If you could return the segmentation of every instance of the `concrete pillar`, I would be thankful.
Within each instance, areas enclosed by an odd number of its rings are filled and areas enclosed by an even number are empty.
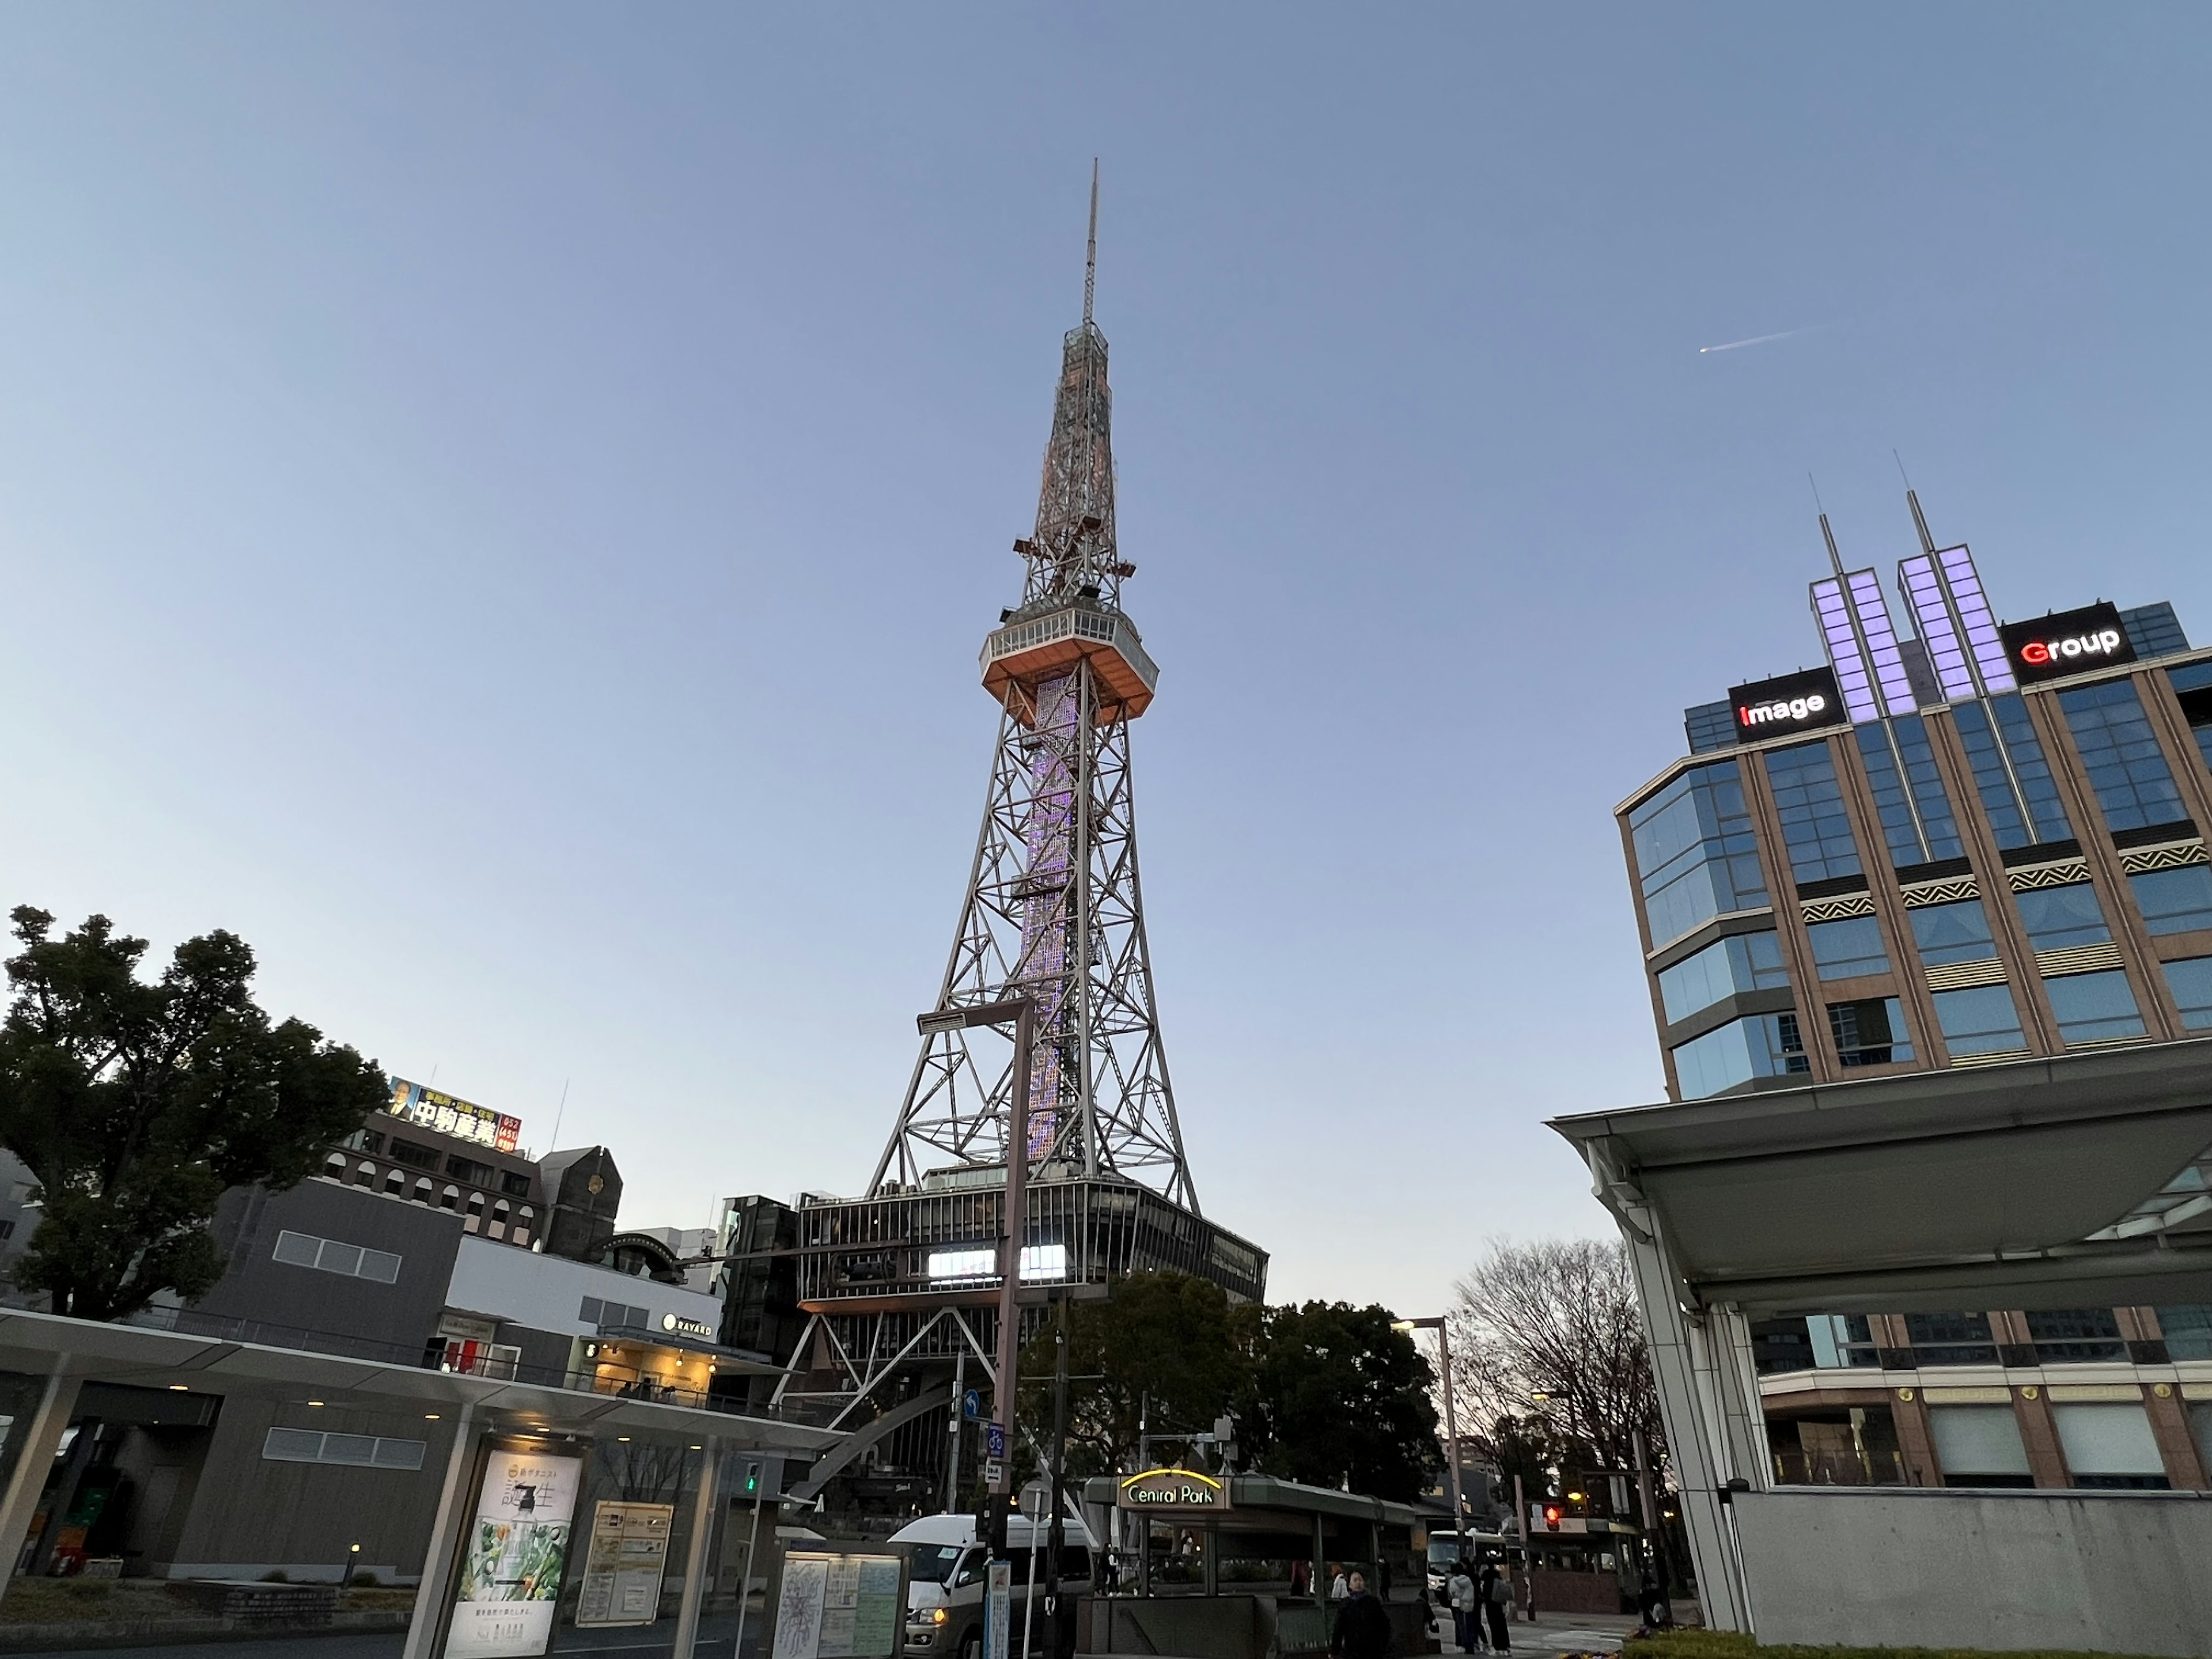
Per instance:
[[[1311,1588],[1315,1601],[1325,1610],[1328,1605],[1328,1581],[1326,1571],[1325,1538],[1323,1516],[1316,1510],[1312,1518],[1311,1528],[1312,1575]]]
[[[467,1515],[477,1450],[475,1430],[475,1401],[465,1401],[459,1415],[412,1613],[400,1659],[432,1659],[440,1643],[449,1601],[453,1569]]]
[[[1203,1564],[1203,1593],[1209,1597],[1218,1595],[1218,1552],[1220,1534],[1218,1527],[1207,1526],[1202,1533]]]
[[[1917,1486],[1939,1486],[1942,1482],[1934,1449],[1926,1406],[1918,1389],[1911,1387],[1893,1390],[1889,1403],[1905,1482]]]
[[[1753,1633],[1731,1519],[1718,1494],[1732,1474],[1720,1405],[1712,1390],[1712,1370],[1697,1351],[1705,1346],[1701,1315],[1694,1321],[1681,1304],[1680,1283],[1648,1207],[1632,1206],[1621,1227],[1647,1331],[1668,1443],[1680,1484],[1680,1504],[1697,1575],[1698,1596],[1708,1628]]]
[[[82,1380],[67,1374],[70,1355],[57,1355],[33,1419],[24,1432],[21,1450],[0,1500],[0,1597],[13,1580],[13,1566],[19,1556],[61,1438],[74,1412]]]
[[[702,1447],[701,1468],[695,1500],[684,1583],[670,1659],[693,1659],[706,1578],[709,1535],[713,1528],[714,1503],[718,1489],[720,1443],[710,1438]]]

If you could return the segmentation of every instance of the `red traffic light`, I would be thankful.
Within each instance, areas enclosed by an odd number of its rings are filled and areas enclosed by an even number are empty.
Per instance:
[[[1548,1504],[1544,1507],[1543,1515],[1547,1530],[1556,1532],[1559,1530],[1563,1510],[1559,1505]]]

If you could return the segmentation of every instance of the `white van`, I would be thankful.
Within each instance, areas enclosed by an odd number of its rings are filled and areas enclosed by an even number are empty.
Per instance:
[[[955,1659],[980,1659],[982,1649],[987,1553],[977,1543],[974,1514],[939,1514],[916,1520],[891,1535],[890,1543],[909,1547],[912,1565],[903,1653],[912,1656],[953,1655]],[[1030,1569],[1029,1554],[1033,1541],[1038,1552],[1036,1595],[1040,1620],[1048,1586],[1042,1581],[1050,1524],[1018,1515],[1008,1519],[1009,1556],[1012,1568],[1012,1632],[1018,1653]],[[1092,1540],[1080,1516],[1071,1515],[1065,1522],[1060,1562],[1060,1595],[1076,1595],[1088,1589]]]

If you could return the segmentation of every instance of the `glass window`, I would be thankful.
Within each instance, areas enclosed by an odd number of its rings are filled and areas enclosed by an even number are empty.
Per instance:
[[[2014,1411],[2009,1404],[1932,1406],[1927,1409],[1931,1437],[1946,1486],[2032,1485],[2030,1466]]]
[[[2137,873],[2127,878],[2148,932],[2156,935],[2212,927],[2212,868],[2201,865]]]
[[[2212,660],[2168,671],[2168,678],[2206,765],[2212,768]]]
[[[1655,945],[1676,939],[1718,914],[1763,908],[1768,901],[1736,761],[1693,768],[1630,813],[1632,840],[1649,924]]]
[[[2112,937],[2093,887],[2087,881],[2016,893],[2015,902],[2035,951],[2041,951],[2107,942]]]
[[[2172,960],[2161,964],[2171,992],[2179,1008],[2184,1027],[2191,1030],[2212,1029],[2212,957]]]
[[[1776,933],[1768,930],[1724,939],[1661,972],[1658,980],[1665,1018],[1669,1024],[1680,1021],[1734,994],[1755,989],[1786,988],[1789,983]]]
[[[2024,1050],[2027,1045],[2009,987],[1998,984],[1936,993],[1932,999],[1946,1047],[1953,1058]]]
[[[1988,704],[2002,732],[2038,842],[2071,839],[2073,831],[2041,744],[2022,698],[2016,692],[1990,698]]]
[[[1767,753],[1764,758],[1796,883],[1805,884],[1861,874],[1862,866],[1828,745],[1822,740]]]
[[[2063,692],[2057,698],[2109,829],[2118,831],[2176,822],[2188,815],[2131,680],[2119,680]]]
[[[1825,1368],[1851,1367],[1874,1367],[1879,1365],[1879,1353],[1872,1336],[1870,1322],[1865,1316],[1816,1315],[1807,1318],[1806,1325],[1816,1365]]]
[[[1889,968],[1877,920],[1870,916],[1812,924],[1807,929],[1820,978],[1826,980],[1849,978],[1887,972]]]
[[[2160,1305],[2155,1310],[2170,1358],[2177,1361],[2212,1359],[2212,1304]]]
[[[1994,1364],[1998,1358],[1988,1318],[1984,1313],[1952,1313],[1911,1314],[1905,1316],[1909,1336],[1917,1363],[1928,1365]]]
[[[1905,1062],[1914,1059],[1899,999],[1891,997],[1828,1004],[1827,1014],[1841,1064],[1849,1066]]]
[[[2068,1403],[2053,1404],[2052,1415],[2073,1486],[2092,1488],[2165,1489],[2170,1486],[2160,1450],[2142,1403]]]
[[[2046,979],[2044,986],[2064,1042],[2074,1044],[2141,1036],[2146,1029],[2124,971],[2113,970]]]
[[[2029,1310],[2025,1316],[2030,1338],[2037,1344],[2039,1359],[2045,1361],[2087,1361],[2125,1358],[2126,1351],[2115,1316],[2110,1309]]]
[[[1907,914],[1923,962],[1929,966],[1992,959],[1997,955],[1990,927],[1983,902],[1978,898],[1912,908]]]
[[[1961,856],[1963,850],[1923,720],[1916,714],[1857,726],[1855,732],[1893,864],[1900,866]]]
[[[1753,1079],[1807,1072],[1809,1068],[1795,1012],[1750,1016],[1721,1026],[1671,1050],[1680,1094],[1685,1100],[1713,1095]]]

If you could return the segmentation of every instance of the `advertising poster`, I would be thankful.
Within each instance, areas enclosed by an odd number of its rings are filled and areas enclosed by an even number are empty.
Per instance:
[[[657,1620],[674,1510],[672,1504],[602,1501],[596,1504],[585,1560],[575,1622],[580,1627],[649,1625]]]
[[[1010,1644],[1012,1569],[1008,1561],[994,1560],[987,1568],[985,1627],[983,1647],[984,1659],[1012,1659]]]
[[[462,1540],[460,1575],[445,1652],[479,1659],[532,1659],[548,1650],[584,1463],[577,1456],[532,1450],[495,1449],[488,1461],[473,1516]]]
[[[840,1553],[793,1552],[786,1555],[777,1602],[773,1659],[894,1659],[902,1642],[905,1595],[902,1563],[897,1556]]]

